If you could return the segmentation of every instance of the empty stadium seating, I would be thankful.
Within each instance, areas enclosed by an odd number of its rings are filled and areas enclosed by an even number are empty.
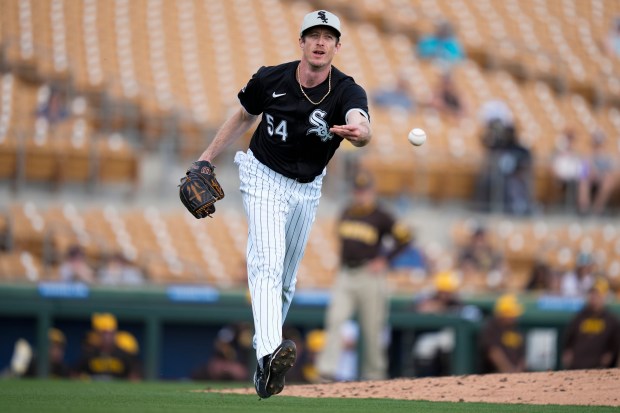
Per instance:
[[[34,283],[42,280],[44,272],[42,263],[38,257],[28,252],[24,251],[22,252],[4,253],[0,253],[0,281],[5,282],[25,282],[23,281]]]

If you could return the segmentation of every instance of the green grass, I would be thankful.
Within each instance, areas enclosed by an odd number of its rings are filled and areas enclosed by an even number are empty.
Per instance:
[[[595,413],[620,412],[620,408],[604,407],[508,405],[477,403],[456,403],[409,401],[376,399],[304,398],[277,396],[261,401],[254,395],[237,395],[214,393],[193,392],[207,387],[214,388],[233,387],[229,385],[174,382],[149,382],[141,383],[20,380],[0,380],[0,413],[60,412],[100,412],[113,413],[170,412],[179,413],[214,412],[237,413],[257,412],[274,413],[363,413],[406,412],[443,413],[447,412],[466,413],[584,413],[591,412]]]

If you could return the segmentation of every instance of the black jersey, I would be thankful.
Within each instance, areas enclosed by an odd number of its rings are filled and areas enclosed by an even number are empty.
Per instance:
[[[329,132],[331,125],[344,125],[347,112],[358,109],[368,118],[368,106],[366,92],[351,78],[332,66],[331,81],[331,93],[318,105],[312,104],[302,93],[296,77],[296,71],[299,61],[294,61],[276,66],[262,67],[256,72],[248,83],[238,94],[239,99],[244,108],[252,115],[262,114],[262,119],[251,139],[250,148],[256,158],[271,169],[287,177],[295,179],[310,180],[322,173],[325,167],[342,141],[341,137]],[[303,89],[312,101],[319,102],[328,91],[328,79],[315,87]]]

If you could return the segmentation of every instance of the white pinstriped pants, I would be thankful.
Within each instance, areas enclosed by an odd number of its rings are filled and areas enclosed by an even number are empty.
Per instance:
[[[310,183],[299,183],[272,170],[257,160],[249,149],[247,152],[237,152],[234,159],[239,168],[240,188],[248,221],[247,265],[249,290],[251,295],[255,332],[253,343],[256,350],[257,360],[273,352],[282,340],[282,327],[294,296],[297,272],[302,259],[321,195],[322,180],[325,172]]]

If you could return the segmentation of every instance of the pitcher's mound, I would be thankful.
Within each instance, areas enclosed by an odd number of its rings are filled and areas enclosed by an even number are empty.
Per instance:
[[[505,374],[455,376],[436,378],[399,379],[383,381],[352,382],[315,385],[287,385],[281,395],[286,396],[311,397],[360,398],[387,398],[409,400],[414,400],[532,404],[589,405],[620,406],[620,368],[603,370],[586,370]],[[217,392],[255,394],[254,388],[219,390]]]

